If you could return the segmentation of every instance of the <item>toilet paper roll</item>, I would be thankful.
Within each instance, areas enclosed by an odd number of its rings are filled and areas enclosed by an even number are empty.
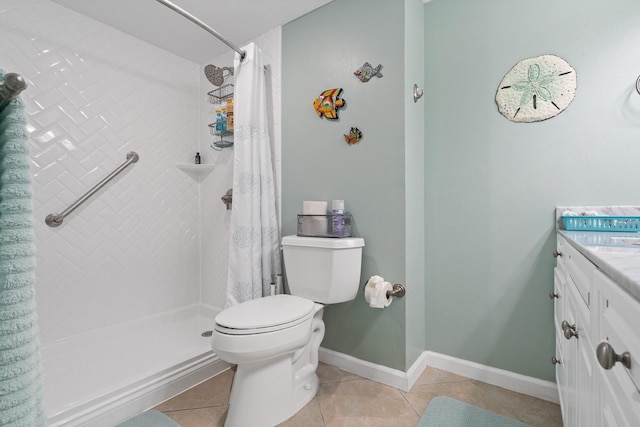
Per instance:
[[[303,201],[303,214],[312,215],[327,215],[327,201]]]
[[[375,308],[383,308],[388,307],[391,303],[393,299],[391,296],[387,298],[387,292],[392,290],[393,288],[390,282],[378,281],[372,281],[371,278],[365,287],[365,299],[369,304],[370,307]],[[380,277],[378,276],[373,276],[372,279],[375,277]]]
[[[326,201],[303,201],[303,215],[319,215],[316,217],[307,217],[302,224],[301,231],[304,236],[326,236],[328,232],[327,203]]]

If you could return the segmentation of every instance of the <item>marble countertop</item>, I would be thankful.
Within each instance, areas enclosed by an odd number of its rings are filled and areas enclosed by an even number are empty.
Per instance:
[[[557,229],[557,232],[561,235],[574,247],[601,270],[639,301],[640,301],[640,243],[640,233],[624,232],[578,231],[572,231]]]
[[[629,237],[640,238],[639,233],[599,232],[557,230],[559,234],[566,238],[568,242],[623,288],[640,301],[640,246],[623,244],[618,246],[618,239]]]
[[[589,206],[587,207],[560,207],[556,209],[557,232],[564,237],[574,247],[606,274],[640,302],[640,243],[640,233],[634,232],[571,231],[562,229],[560,218],[567,209],[577,213],[584,211],[594,211],[602,215],[621,215],[640,216],[640,207],[634,206]]]

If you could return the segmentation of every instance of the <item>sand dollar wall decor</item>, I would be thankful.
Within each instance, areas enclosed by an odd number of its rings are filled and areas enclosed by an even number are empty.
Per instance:
[[[544,55],[533,58],[524,59],[514,66],[504,77],[500,83],[496,95],[496,101],[500,113],[513,122],[533,122],[545,120],[554,117],[567,108],[574,98],[577,85],[576,71],[563,59],[554,55]]]

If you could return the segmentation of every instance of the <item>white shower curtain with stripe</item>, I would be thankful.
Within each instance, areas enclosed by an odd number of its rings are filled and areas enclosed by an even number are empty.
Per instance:
[[[253,42],[242,48],[247,53],[241,62],[239,54],[235,55],[234,146],[233,199],[230,228],[230,239],[226,306],[269,295],[271,287],[280,271],[279,236],[276,213],[275,184],[268,128],[266,87],[265,74],[261,51]]]

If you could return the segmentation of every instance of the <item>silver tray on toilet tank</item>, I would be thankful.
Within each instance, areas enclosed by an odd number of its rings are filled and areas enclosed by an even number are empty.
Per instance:
[[[297,236],[314,237],[329,237],[333,238],[352,237],[352,216],[349,214],[343,214],[339,215],[333,214],[322,215],[298,214]]]

